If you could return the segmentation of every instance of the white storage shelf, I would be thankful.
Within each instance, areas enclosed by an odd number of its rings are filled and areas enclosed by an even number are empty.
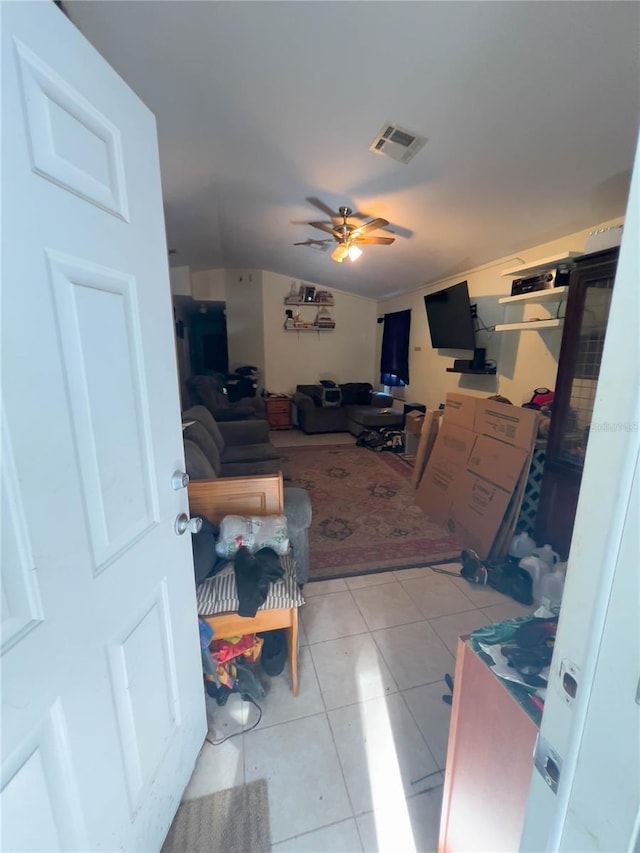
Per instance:
[[[335,327],[312,326],[312,327],[285,328],[284,331],[287,332],[298,332],[296,333],[305,332],[331,332],[335,331]]]
[[[554,288],[543,290],[512,296],[503,297],[498,300],[499,304],[534,303],[560,302],[567,298],[569,287],[567,285],[562,287]]]
[[[535,291],[530,293],[500,298],[498,304],[525,306],[529,304],[535,305],[545,303],[558,303],[558,314],[559,312],[559,304],[566,298],[569,289],[567,285],[562,287]],[[563,324],[563,318],[556,318],[524,320],[496,325],[495,331],[499,332],[516,330],[521,331],[540,331],[544,329],[560,328]]]
[[[563,318],[556,318],[545,320],[536,320],[526,321],[496,325],[495,330],[496,332],[516,330],[524,330],[531,331],[552,328],[557,328],[562,326],[564,321]]]
[[[288,301],[285,297],[284,304],[286,306],[303,306],[314,307],[335,306],[335,300],[319,301],[303,301],[299,300],[295,301]]]
[[[572,265],[575,259],[582,256],[582,252],[569,251],[559,255],[546,258],[517,267],[502,271],[501,275],[518,278],[559,267],[566,267]]]

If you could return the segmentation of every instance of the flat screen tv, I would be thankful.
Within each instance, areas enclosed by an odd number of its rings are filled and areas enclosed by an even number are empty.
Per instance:
[[[429,326],[432,345],[435,348],[474,350],[476,346],[474,327],[468,291],[467,281],[464,281],[434,293],[425,295],[424,300]]]

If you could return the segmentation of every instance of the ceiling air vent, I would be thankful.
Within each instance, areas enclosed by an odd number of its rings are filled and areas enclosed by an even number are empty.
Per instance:
[[[369,147],[370,151],[383,155],[388,156],[397,161],[406,164],[410,161],[427,142],[427,138],[392,123],[385,122]]]

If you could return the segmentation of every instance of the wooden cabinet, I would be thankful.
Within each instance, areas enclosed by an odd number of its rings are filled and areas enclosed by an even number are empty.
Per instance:
[[[287,396],[280,397],[271,397],[264,400],[265,404],[267,419],[270,429],[292,429],[291,412],[291,399]]]
[[[447,755],[439,845],[439,853],[461,853],[465,851],[507,851],[511,853],[519,849],[533,764],[533,753],[538,727],[502,682],[475,652],[466,640],[459,639],[454,680],[453,704]]]
[[[596,391],[619,250],[615,248],[577,258],[571,274],[558,369],[552,419],[550,427],[546,460],[536,524],[536,540],[541,543],[549,543],[565,560],[569,551]]]

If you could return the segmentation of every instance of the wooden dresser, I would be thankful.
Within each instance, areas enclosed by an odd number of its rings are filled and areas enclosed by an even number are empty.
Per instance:
[[[277,397],[269,397],[264,400],[268,424],[270,429],[292,429],[291,408],[291,398],[287,396],[279,396]]]
[[[469,851],[513,852],[519,849],[533,764],[533,754],[538,727],[505,685],[473,649],[466,638],[460,638],[458,643],[454,681],[454,694],[447,757],[438,853]]]

